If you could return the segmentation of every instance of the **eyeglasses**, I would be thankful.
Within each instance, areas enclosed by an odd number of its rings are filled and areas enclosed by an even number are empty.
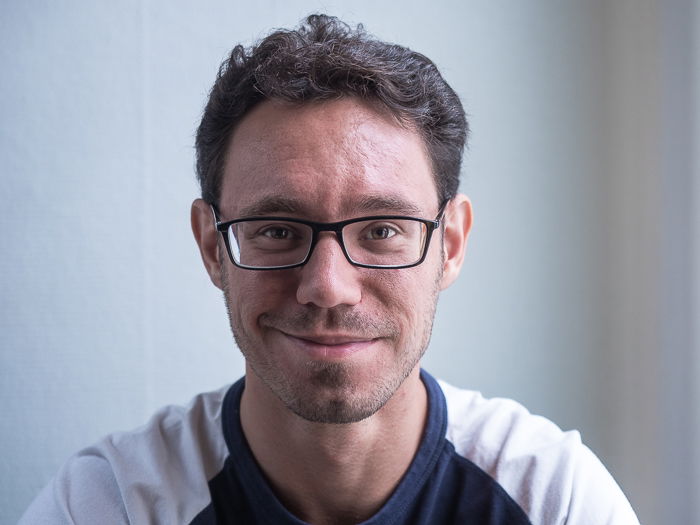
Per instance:
[[[212,206],[216,229],[222,234],[231,262],[239,268],[255,270],[274,270],[298,267],[308,262],[318,241],[320,233],[326,231],[335,232],[343,252],[348,261],[355,266],[367,268],[401,269],[419,265],[425,259],[433,231],[439,227],[448,200],[441,204],[435,220],[395,215],[380,215],[356,218],[332,223],[324,223],[284,217],[255,217],[241,218],[229,221],[220,221],[216,208]]]

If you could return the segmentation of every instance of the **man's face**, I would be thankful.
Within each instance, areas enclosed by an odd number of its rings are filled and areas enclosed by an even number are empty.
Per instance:
[[[358,268],[347,262],[334,232],[321,233],[313,255],[304,267],[270,271],[254,271],[235,268],[226,256],[221,259],[221,282],[234,335],[250,370],[291,410],[307,420],[338,423],[359,421],[381,409],[417,365],[429,340],[442,273],[441,232],[436,230],[425,263],[413,268],[395,270]],[[435,219],[439,204],[429,160],[420,135],[397,125],[390,117],[354,99],[349,99],[295,106],[268,101],[255,108],[235,130],[227,155],[219,207],[222,221],[254,215],[274,215],[332,222],[368,215],[395,214]]]

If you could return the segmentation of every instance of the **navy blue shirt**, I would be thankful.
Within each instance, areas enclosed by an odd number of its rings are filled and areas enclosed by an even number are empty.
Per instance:
[[[428,395],[428,420],[417,453],[395,490],[376,515],[364,522],[370,524],[460,524],[615,525],[640,525],[628,501],[596,456],[583,444],[577,431],[564,432],[549,420],[529,413],[525,408],[510,399],[486,399],[477,392],[457,388],[421,372]],[[131,431],[111,434],[72,456],[39,494],[20,521],[21,525],[130,524],[302,524],[284,508],[268,485],[249,448],[241,429],[239,409],[244,383],[242,379],[232,386],[197,395],[187,407],[167,406],[155,413],[148,423]]]
[[[472,462],[456,453],[454,446],[446,439],[447,411],[444,395],[436,381],[425,371],[420,372],[428,394],[428,419],[418,451],[409,468],[389,499],[376,514],[364,523],[368,525],[381,524],[439,524],[510,525],[531,524],[525,513],[497,482]],[[293,515],[282,505],[269,486],[254,458],[243,433],[240,421],[240,402],[245,380],[241,379],[230,388],[224,399],[222,417],[223,431],[229,454],[222,469],[209,483],[211,502],[191,523],[195,525],[216,524],[250,524],[299,525],[305,523]]]

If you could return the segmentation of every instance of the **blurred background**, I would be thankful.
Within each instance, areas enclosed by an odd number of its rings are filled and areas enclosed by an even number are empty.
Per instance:
[[[125,0],[120,2],[5,0],[0,6],[0,393],[4,409],[0,422],[0,523],[13,523],[68,456],[107,433],[139,426],[162,404],[185,404],[193,395],[236,380],[244,366],[231,338],[220,292],[209,283],[190,232],[188,207],[198,193],[194,173],[194,131],[219,64],[236,42],[252,43],[273,28],[295,26],[307,13],[322,11],[358,23],[383,39],[404,44],[431,57],[462,98],[472,125],[471,143],[464,162],[462,190],[473,198],[475,222],[462,277],[441,299],[425,367],[439,377],[490,396],[511,397],[566,429],[577,429],[617,479],[644,523],[700,524],[700,366],[697,314],[700,306],[700,94],[700,8],[694,0],[629,0],[573,2],[310,0],[206,1]]]

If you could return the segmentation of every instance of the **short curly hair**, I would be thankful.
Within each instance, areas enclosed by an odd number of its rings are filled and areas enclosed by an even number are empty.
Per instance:
[[[402,124],[416,130],[425,142],[432,164],[438,195],[441,201],[452,198],[458,190],[462,156],[468,133],[468,125],[462,105],[454,90],[447,84],[432,61],[423,55],[401,46],[380,41],[368,35],[361,24],[354,28],[334,17],[319,14],[309,16],[297,30],[277,30],[250,48],[237,45],[222,64],[210,93],[196,136],[196,168],[203,200],[218,205],[221,188],[225,157],[232,133],[238,124],[254,106],[267,99],[277,99],[300,104],[313,101],[329,100],[349,96],[376,102],[383,106]]]

